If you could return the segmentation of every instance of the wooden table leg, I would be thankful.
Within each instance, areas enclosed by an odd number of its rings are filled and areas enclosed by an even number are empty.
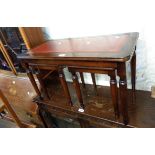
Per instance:
[[[95,73],[91,73],[91,74],[93,85],[96,89],[97,86],[96,86]]]
[[[63,74],[63,69],[60,69],[58,70],[59,74],[59,78],[62,86],[67,100],[71,107],[73,105],[71,99],[71,98],[67,84],[66,80],[65,79],[64,72]]]
[[[131,76],[132,90],[132,103],[134,101],[136,97],[135,95],[135,91],[136,77],[136,54],[134,51],[134,54],[131,60],[131,64],[130,62],[131,68]]]
[[[80,89],[80,85],[78,81],[78,79],[76,74],[77,73],[73,71],[69,71],[72,73],[73,84],[75,88],[78,99],[81,107],[84,108],[83,99],[82,98],[82,94]]]
[[[47,89],[44,82],[42,78],[41,77],[40,72],[39,70],[36,74],[36,75],[41,86],[44,92],[48,99],[50,99],[50,97],[48,93]]]
[[[120,78],[119,84],[120,96],[121,112],[123,116],[123,121],[125,125],[127,125],[129,121],[128,113],[128,109],[127,96],[127,88],[126,73],[126,66],[125,62],[123,63],[124,62],[118,64],[118,74]]]
[[[43,124],[45,128],[48,128],[48,124],[46,122],[44,118],[44,116],[43,112],[39,106],[38,109],[38,113],[37,111],[39,118]]]
[[[23,66],[26,70],[26,72],[31,82],[31,83],[35,90],[38,96],[40,96],[40,98],[42,98],[41,95],[41,93],[37,85],[33,75],[29,68],[29,65],[27,64],[22,64]]]
[[[80,76],[83,88],[84,86],[85,88],[85,83],[83,74],[84,73],[80,72]]]
[[[118,97],[118,93],[117,82],[116,78],[115,71],[111,72],[111,70],[109,74],[110,78],[110,85],[112,98],[112,102],[114,107],[115,117],[118,118],[119,118],[119,112]]]

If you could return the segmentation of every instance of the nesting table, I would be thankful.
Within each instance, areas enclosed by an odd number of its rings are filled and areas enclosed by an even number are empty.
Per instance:
[[[139,34],[136,32],[130,32],[132,33],[115,34],[111,35],[97,36],[93,37],[73,38],[61,39],[48,41],[40,45],[33,49],[29,50],[29,52],[24,54],[18,55],[18,57],[25,68],[30,79],[38,95],[41,96],[41,93],[35,82],[32,72],[32,68],[35,70],[58,70],[60,80],[69,106],[73,106],[73,105],[67,85],[63,72],[63,68],[67,67],[71,73],[73,78],[73,83],[76,90],[77,97],[80,104],[81,108],[85,108],[82,97],[79,84],[77,78],[76,72],[86,72],[104,74],[108,74],[110,77],[110,84],[112,97],[112,101],[114,106],[115,115],[119,117],[119,114],[121,114],[123,118],[123,122],[126,126],[129,121],[128,113],[127,92],[126,66],[127,61],[131,60],[131,75],[132,87],[134,93],[135,91],[135,83],[136,61],[136,56],[135,49]],[[116,76],[119,76],[119,92],[117,88],[117,83]],[[120,109],[118,106],[118,97],[120,102]],[[40,79],[41,86],[44,87],[44,86]]]

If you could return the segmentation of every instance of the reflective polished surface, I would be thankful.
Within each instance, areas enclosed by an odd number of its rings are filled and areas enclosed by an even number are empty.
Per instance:
[[[25,74],[19,75],[18,77],[13,75],[11,72],[4,71],[0,70],[0,87],[4,94],[7,98],[9,102],[21,120],[28,123],[37,124],[41,124],[37,117],[36,113],[36,109],[37,107],[32,101],[32,100],[36,95],[36,94],[28,78]]]
[[[74,38],[73,38],[54,40],[52,40],[44,43],[31,50],[30,50],[28,54],[24,54],[25,56],[28,55],[38,57],[43,56],[41,57],[46,57],[47,59],[53,57],[59,59],[66,58],[64,59],[71,58],[78,59],[87,57],[87,59],[98,59],[106,59],[111,58],[116,59],[128,59],[134,50],[135,44],[138,38],[139,33],[135,32],[130,33],[119,34],[109,35],[92,37]],[[18,57],[22,57],[22,55]]]

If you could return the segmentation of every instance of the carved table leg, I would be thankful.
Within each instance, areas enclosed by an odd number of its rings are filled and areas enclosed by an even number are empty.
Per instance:
[[[78,99],[81,107],[84,108],[84,106],[81,92],[80,87],[80,83],[79,85],[78,79],[76,73],[77,72],[71,71],[72,74],[73,84],[75,88]]]
[[[71,99],[71,98],[67,84],[67,82],[66,82],[64,74],[62,69],[59,69],[59,78],[64,91],[66,98],[68,102],[71,106],[73,105]]]
[[[119,63],[118,66],[118,74],[120,78],[119,84],[120,96],[121,111],[123,116],[123,121],[125,125],[127,125],[129,121],[128,114],[128,110],[127,95],[127,88],[126,73],[126,67],[125,63]]]
[[[110,85],[112,98],[112,102],[114,107],[115,117],[118,118],[119,118],[119,112],[118,99],[117,82],[116,78],[115,71],[111,72],[110,71],[109,77],[110,75]]]
[[[134,51],[134,54],[131,60],[131,64],[130,62],[131,68],[131,76],[132,90],[132,103],[136,97],[135,95],[135,91],[136,77],[136,54]]]
[[[92,81],[95,88],[98,87],[96,85],[95,74],[96,73],[91,73]]]
[[[33,75],[29,68],[28,64],[22,64],[23,66],[26,70],[28,76],[31,82],[31,83],[33,86],[38,96],[40,96],[41,99],[41,93],[37,85]]]
[[[85,87],[84,77],[82,72],[80,72],[80,76],[83,88],[84,87]]]

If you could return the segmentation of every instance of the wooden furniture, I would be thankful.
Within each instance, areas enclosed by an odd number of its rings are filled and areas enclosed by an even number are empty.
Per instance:
[[[47,40],[44,35],[42,27],[19,27],[19,30],[22,37],[26,45],[27,49],[29,49],[29,50],[47,41]],[[45,79],[55,71],[54,69],[43,71],[40,67],[40,69],[38,68],[33,68],[34,71],[35,69],[37,79],[38,79],[41,84],[43,89],[45,92],[47,97],[50,98],[46,89],[44,85],[44,79]]]
[[[13,119],[18,126],[18,127],[22,128],[29,127],[27,128],[31,127],[30,128],[35,127],[35,125],[32,125],[26,124],[20,121],[20,120],[13,109],[9,103],[7,99],[4,95],[2,91],[0,89],[0,99],[1,99],[3,103],[0,107],[0,113],[1,115],[2,111],[3,113],[6,108],[7,110],[11,115]]]
[[[69,39],[57,40],[49,41],[40,45],[35,48],[30,50],[29,53],[24,54],[17,56],[21,61],[23,65],[26,69],[29,77],[38,95],[41,97],[41,93],[37,86],[33,77],[31,68],[39,68],[49,70],[54,68],[58,70],[60,79],[67,101],[69,107],[74,106],[72,102],[65,78],[62,69],[67,66],[72,73],[77,94],[80,104],[83,108],[85,104],[84,102],[83,104],[81,92],[75,74],[76,69],[83,71],[88,71],[92,73],[105,73],[110,75],[111,79],[112,99],[114,104],[118,103],[117,94],[116,83],[117,85],[115,73],[120,77],[119,84],[120,106],[120,111],[123,117],[123,121],[125,125],[129,122],[128,114],[127,93],[126,70],[126,61],[131,59],[132,83],[132,88],[135,92],[135,66],[136,68],[135,61],[135,48],[138,37],[137,31],[132,33],[128,33],[111,35],[92,37],[81,38]],[[82,115],[86,115],[84,111],[82,111]],[[39,101],[43,104],[45,102]]]
[[[2,54],[1,56],[0,54],[1,62],[1,68],[4,69],[8,70],[12,70],[15,75],[17,75],[18,72],[24,72],[23,68],[20,65],[17,60],[16,55],[22,53],[27,52],[27,49],[29,49],[33,48],[38,45],[46,41],[47,40],[42,29],[42,27],[19,27],[21,28],[15,27],[1,27],[0,30],[0,38],[3,50],[1,48]],[[6,60],[6,50],[7,52],[8,57]],[[6,67],[4,66],[5,64],[6,66]]]
[[[0,50],[3,54],[3,55],[11,69],[14,74],[17,75],[17,72],[12,61],[10,56],[9,56],[8,52],[1,41],[0,39]]]
[[[22,67],[18,61],[16,56],[17,54],[25,52],[27,50],[24,43],[23,42],[22,38],[19,31],[17,27],[2,27],[0,28],[0,32],[1,50],[2,54],[0,55],[1,63],[1,69],[8,70],[12,70],[12,71],[16,76],[17,74],[17,72],[24,72],[23,68]],[[7,59],[6,57],[7,55]]]
[[[44,38],[46,37],[44,35],[41,27],[19,27],[19,30],[24,41],[26,45],[27,49],[29,49],[29,50],[45,42],[46,41],[48,40]],[[79,72],[80,74],[81,81],[83,85],[83,87],[85,86],[84,77],[82,72]],[[95,75],[93,73],[91,74],[92,80],[94,87],[96,87]]]
[[[81,95],[80,85],[79,85],[76,73],[77,70],[81,72],[87,72],[92,74],[97,73],[102,74],[106,74],[110,76],[110,83],[112,98],[112,100],[114,108],[114,112],[116,117],[119,117],[119,112],[118,101],[117,84],[116,78],[115,69],[109,68],[105,68],[99,69],[91,67],[83,67],[79,66],[81,67],[69,67],[69,70],[72,74],[73,84],[75,88],[78,99],[79,102],[81,107],[84,108],[85,106],[83,102],[82,93]]]
[[[47,42],[47,40],[44,35],[42,28],[43,27],[19,27],[19,30],[22,37],[26,45],[27,49],[31,49],[39,45],[40,44],[44,43],[46,40]]]
[[[44,110],[43,108],[47,108],[50,112],[49,114],[55,119],[54,122],[58,127],[80,127],[78,118],[83,118],[83,125],[86,126],[86,119],[89,123],[89,127],[134,127],[139,128],[155,127],[155,99],[150,97],[150,91],[144,91],[136,90],[136,100],[134,104],[129,104],[129,113],[130,121],[128,125],[124,126],[121,123],[121,116],[120,119],[120,123],[118,123],[113,115],[113,107],[111,101],[110,87],[105,87],[97,86],[97,96],[94,92],[94,87],[90,84],[86,84],[85,90],[81,85],[81,90],[87,93],[83,93],[84,103],[92,102],[86,106],[85,113],[89,105],[89,112],[87,112],[87,115],[77,111],[76,116],[74,111],[69,109],[61,108],[64,112],[60,111],[60,107],[58,103],[64,104],[66,101],[63,95],[63,89],[62,91],[59,81],[54,80],[48,81],[52,83],[47,83],[45,87],[48,87],[48,91],[52,97],[48,103],[51,104],[53,108],[45,106],[43,106],[39,109]],[[20,119],[21,120],[30,124],[36,124],[37,127],[42,127],[42,124],[36,116],[36,110],[37,106],[32,101],[36,94],[29,80],[26,76],[26,74],[22,74],[22,78],[21,75],[17,77],[11,74],[11,72],[5,72],[5,70],[3,74],[1,70],[0,75],[0,87],[3,91],[4,95],[6,94],[10,104]],[[71,82],[67,82],[73,102],[74,103],[78,103],[76,96],[76,92],[75,92]],[[128,103],[132,103],[132,91],[128,88]],[[48,123],[48,127],[50,127],[49,124],[52,123],[50,116],[44,117],[45,121]],[[14,95],[10,93],[10,85],[13,91],[15,89],[18,94]],[[2,118],[7,120],[12,121],[11,119],[5,117],[9,114],[7,114]],[[63,120],[57,125],[57,118]],[[90,115],[91,108],[93,112],[93,115]],[[3,122],[0,118],[0,127]],[[16,84],[11,84],[15,79]],[[93,103],[98,102],[95,105],[99,107],[95,107]],[[63,122],[69,122],[70,126],[65,123]],[[99,113],[99,111],[103,111],[105,113]],[[51,120],[47,122],[47,117]],[[73,126],[75,121],[77,125]],[[43,99],[44,105],[46,101]],[[52,103],[56,103],[54,107]],[[112,118],[108,115],[112,114]],[[70,120],[75,120],[74,123]],[[29,95],[26,93],[29,91]],[[94,112],[96,109],[96,113]],[[11,92],[14,93],[14,91]]]
[[[44,35],[41,27],[19,27],[19,30],[24,41],[26,45],[27,49],[29,49],[29,50],[47,41],[47,40]],[[80,72],[80,77],[84,88],[85,85],[84,78],[84,77],[82,72]],[[93,73],[91,74],[93,83],[96,88],[95,75]],[[49,72],[47,72],[47,74],[45,76],[49,74],[50,75],[49,73],[52,72],[54,71],[52,70]],[[43,84],[43,80],[41,83]],[[40,71],[41,73],[41,70]]]

